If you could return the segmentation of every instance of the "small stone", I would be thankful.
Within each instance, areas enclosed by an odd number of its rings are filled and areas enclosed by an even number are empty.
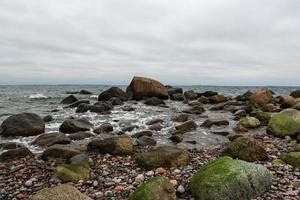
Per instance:
[[[180,184],[177,188],[177,192],[181,194],[183,194],[185,192],[185,188],[181,185]]]
[[[149,171],[146,173],[147,174],[145,175],[150,177],[154,175],[154,173],[151,169],[151,171]]]
[[[174,180],[170,180],[170,182],[173,186],[177,186],[178,184],[177,180],[173,179]]]
[[[135,181],[135,182],[142,183],[144,180],[145,179],[143,174],[140,174],[136,176]]]
[[[99,185],[98,181],[93,181],[93,186],[96,187]]]
[[[181,172],[181,170],[177,169],[175,169],[174,172],[176,174],[180,174]]]
[[[102,192],[96,192],[95,194],[95,198],[98,199],[102,198],[104,195]]]
[[[120,186],[116,186],[115,189],[116,191],[120,192],[124,190],[125,189],[124,186],[118,185]]]
[[[166,170],[165,169],[160,167],[161,168],[157,168],[155,171],[156,174],[165,174],[166,172]]]
[[[30,180],[26,181],[24,185],[27,187],[31,187],[33,184],[34,183]]]

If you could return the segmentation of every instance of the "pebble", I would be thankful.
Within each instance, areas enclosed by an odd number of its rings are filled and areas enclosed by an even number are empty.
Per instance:
[[[177,188],[177,192],[181,194],[183,194],[185,192],[185,188],[181,185],[180,184]]]
[[[141,183],[145,180],[145,178],[143,174],[140,174],[136,176],[135,179],[136,182]]]
[[[150,177],[154,175],[154,171],[151,170],[151,171],[146,172],[146,176],[149,176]]]
[[[96,192],[95,194],[95,198],[98,199],[102,198],[104,196],[103,192]]]
[[[99,185],[98,181],[93,181],[93,186],[96,187]]]
[[[27,187],[31,187],[33,184],[34,183],[30,180],[26,181],[24,185]]]
[[[165,169],[160,167],[161,168],[157,168],[155,171],[156,174],[165,174],[166,172],[166,170]]]

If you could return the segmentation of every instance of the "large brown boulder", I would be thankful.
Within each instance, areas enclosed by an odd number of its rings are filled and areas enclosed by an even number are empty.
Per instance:
[[[38,114],[30,113],[21,113],[19,114],[13,115],[4,120],[0,128],[0,135],[5,136],[31,136],[38,135],[44,132],[45,128],[45,123],[42,118],[37,115]]]
[[[126,91],[127,96],[128,94],[129,99],[140,100],[144,98],[145,97],[156,97],[162,99],[168,99],[168,93],[167,89],[164,85],[157,81],[152,79],[143,77],[139,77],[135,76],[132,80],[130,84],[127,88]]]
[[[121,89],[117,87],[112,87],[102,92],[98,97],[98,101],[107,101],[114,97],[116,97],[124,101],[127,100],[127,96],[125,92]]]
[[[260,89],[256,90],[250,97],[250,100],[258,104],[263,105],[269,103],[272,99],[272,91],[267,89]]]
[[[292,107],[298,103],[300,103],[300,98],[295,98],[291,96],[285,95],[287,96],[280,96],[279,99],[279,103],[281,104],[281,108],[290,108]]]

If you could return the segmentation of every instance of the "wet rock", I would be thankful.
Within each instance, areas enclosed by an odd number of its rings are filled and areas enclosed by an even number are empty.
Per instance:
[[[261,145],[259,141],[251,137],[238,137],[227,145],[227,147],[224,152],[224,154],[232,157],[251,162],[258,161],[263,161],[268,159],[268,155],[266,151]]]
[[[296,168],[300,169],[300,152],[291,152],[287,154],[284,160],[285,160],[285,162],[291,165]]]
[[[0,127],[0,135],[5,136],[3,137],[12,136],[24,136],[22,137],[38,135],[44,132],[45,128],[45,123],[37,114],[31,113],[21,113],[19,114],[13,115],[4,120]]]
[[[209,98],[204,96],[202,96],[198,98],[198,102],[202,103],[203,104],[208,104],[209,102]]]
[[[39,136],[31,143],[34,145],[36,145],[42,147],[47,147],[51,146],[55,144],[67,144],[71,143],[71,141],[69,137],[68,137],[63,133],[47,133]]]
[[[79,100],[69,105],[64,107],[65,108],[73,108],[77,107],[81,104],[90,104],[90,101],[88,100]]]
[[[272,98],[272,91],[267,89],[260,89],[256,90],[250,97],[250,100],[260,105],[263,105],[271,102]]]
[[[99,134],[104,133],[108,133],[113,132],[113,126],[109,123],[104,123],[97,128],[93,130],[93,132]]]
[[[98,101],[107,101],[114,97],[116,97],[122,100],[122,101],[126,101],[127,100],[127,96],[125,92],[121,89],[117,87],[112,87],[107,90],[103,91],[98,97]]]
[[[6,150],[19,148],[21,147],[25,147],[21,144],[16,142],[7,142],[5,143],[0,143],[0,149]]]
[[[167,90],[170,97],[171,97],[176,94],[182,94],[183,92],[182,88],[175,88],[171,87],[173,88],[168,88]]]
[[[218,93],[213,91],[206,91],[202,93],[199,93],[200,98],[201,97],[204,96],[205,97],[209,97],[213,96],[218,95]]]
[[[61,164],[56,167],[54,171],[53,178],[57,178],[63,181],[64,182],[73,182],[81,180],[85,180],[89,179],[90,175],[90,168],[89,161],[89,157],[84,154],[78,154],[70,159],[70,164]]]
[[[184,113],[193,114],[199,115],[203,113],[204,111],[205,113],[205,110],[203,106],[194,106],[192,107],[191,107],[183,111]]]
[[[131,136],[134,138],[138,138],[144,136],[146,136],[151,137],[153,134],[153,132],[149,130],[144,130],[146,131],[141,131],[136,133]]]
[[[172,142],[176,143],[180,143],[183,139],[183,137],[181,135],[177,134],[178,135],[173,135],[169,138]]]
[[[255,103],[251,101],[246,101],[244,108],[244,109],[247,113],[251,113],[251,112],[255,111],[256,107],[257,107]]]
[[[209,128],[214,125],[217,126],[228,126],[229,124],[230,123],[226,120],[220,119],[221,120],[215,119],[207,119],[207,120],[203,122],[200,126],[202,127]]]
[[[120,98],[116,97],[112,97],[109,101],[110,101],[112,105],[123,105],[124,104],[122,100]]]
[[[63,99],[60,103],[63,104],[71,104],[79,100],[73,95],[69,95],[69,96]]]
[[[297,110],[300,111],[300,103],[296,103],[298,104],[295,104],[292,108]]]
[[[149,121],[145,124],[148,125],[152,125],[158,123],[162,123],[165,121],[161,119],[153,119]]]
[[[185,122],[182,124],[175,126],[175,128],[176,130],[181,132],[182,134],[193,130],[196,130],[197,126],[197,125],[194,121],[190,120],[190,121]]]
[[[88,111],[98,113],[102,113],[108,111],[112,109],[112,105],[108,103],[104,102],[97,102],[99,103],[95,105],[85,104],[84,103],[79,105],[76,110],[76,113],[83,113]]]
[[[148,98],[148,99],[144,101],[144,104],[148,105],[155,106],[165,105],[165,102],[162,100],[156,97],[150,97],[152,98]]]
[[[153,200],[176,200],[176,192],[173,186],[173,185],[167,177],[162,176],[158,176],[153,178],[152,178],[138,187],[132,194],[130,197],[130,200],[140,200],[144,199]]]
[[[300,103],[300,98],[297,98],[297,99],[293,97],[289,96],[280,96],[279,99],[279,103],[281,104],[280,107],[283,108],[290,108],[297,104],[298,103]]]
[[[299,134],[300,134],[300,111],[298,111],[294,109],[286,109],[277,114],[273,114],[269,122],[267,129],[268,133],[272,134],[279,137],[291,136],[295,136]]]
[[[247,112],[244,110],[239,110],[234,113],[235,118],[233,119],[238,120],[246,116],[247,116]]]
[[[126,92],[126,93],[130,99],[136,100],[140,100],[144,98],[145,97],[156,97],[162,99],[168,99],[168,93],[166,88],[164,85],[157,81],[152,79],[143,77],[139,77],[135,76],[132,80],[129,86],[127,87]]]
[[[231,199],[238,200],[247,200],[255,198],[267,191],[271,188],[272,181],[271,174],[268,169],[261,165],[245,162],[246,161],[234,160],[229,157],[222,157],[215,160],[200,168],[197,172],[192,178],[190,182],[190,188],[192,193],[196,200],[220,200],[218,199],[227,200]]]
[[[291,96],[295,98],[300,98],[300,90],[294,90],[296,91],[292,91],[290,95]]]
[[[248,129],[243,126],[239,124],[237,124],[233,129],[234,131],[240,133],[244,132],[248,132]]]
[[[136,125],[128,125],[130,126],[123,127],[122,130],[124,132],[130,132],[139,127]]]
[[[141,146],[155,146],[157,142],[156,141],[156,140],[151,137],[147,136],[142,136],[137,139],[137,144]]]
[[[153,124],[148,127],[150,130],[155,131],[159,131],[163,128],[160,123],[155,123],[157,124]]]
[[[278,110],[278,109],[274,104],[270,103],[268,104],[266,104],[261,107],[261,110],[265,112],[274,112]]]
[[[266,126],[268,124],[271,117],[271,115],[267,112],[254,112],[256,113],[251,113],[251,116],[257,118],[261,123],[261,125]]]
[[[194,107],[192,106],[198,106],[203,107],[203,104],[197,101],[190,101],[192,102],[188,102],[188,106]]]
[[[198,94],[194,91],[192,90],[188,90],[190,91],[185,91],[184,94],[185,99],[190,100],[196,100],[198,98]]]
[[[246,128],[255,128],[259,127],[261,123],[260,122],[257,118],[253,117],[247,117],[243,119],[239,122],[239,126],[240,125]]]
[[[55,187],[49,188],[48,188],[38,191],[38,192],[30,197],[29,196],[29,200],[92,200],[91,198],[86,195],[82,193],[74,187],[68,184],[63,184]]]
[[[214,134],[224,136],[228,136],[230,133],[226,131],[213,131],[215,132],[211,132]]]
[[[14,149],[10,149],[1,153],[0,156],[0,162],[6,162],[14,160],[18,160],[22,158],[24,158],[28,156],[32,157],[33,155],[33,154],[28,148],[24,147],[18,147]]]
[[[252,94],[253,96],[253,92],[252,92],[248,90],[248,91],[241,95],[238,95],[235,99],[235,100],[240,101],[249,101],[251,96]]]
[[[53,117],[50,115],[48,115],[44,117],[43,120],[45,122],[49,122],[53,121]]]
[[[45,150],[44,151],[41,156],[43,160],[48,160],[49,158],[60,159],[65,159],[67,160],[76,155],[80,154],[80,151],[77,150],[72,148],[68,145],[65,145],[57,144],[49,147]]]
[[[131,112],[129,111],[133,111],[136,109],[130,106],[123,106],[121,109],[124,111]]]
[[[82,90],[78,93],[84,95],[89,95],[93,94],[93,93],[87,90]]]
[[[189,120],[189,115],[185,114],[178,114],[180,115],[173,116],[171,119],[172,121],[177,122],[185,122]]]
[[[61,133],[74,133],[82,131],[89,131],[93,126],[87,119],[83,118],[76,118],[74,119],[68,119],[63,122],[59,129]]]
[[[214,104],[226,102],[228,100],[227,97],[226,97],[223,95],[213,95],[215,96],[211,96],[209,99],[210,103],[213,103]]]
[[[171,146],[169,146],[163,145],[165,146],[160,146],[148,152],[142,153],[136,157],[136,162],[141,166],[147,169],[151,169],[159,167],[169,167],[167,168],[174,167],[183,166],[187,164],[189,160],[189,156],[188,152],[184,149],[179,148]]]
[[[94,135],[88,132],[81,131],[81,132],[74,133],[69,135],[68,137],[72,140],[81,140],[87,138],[93,137]]]
[[[131,154],[133,150],[133,143],[130,137],[129,137],[125,135],[120,135],[122,136],[116,136],[111,138],[103,139],[96,139],[89,142],[87,147],[88,151],[96,152],[101,153],[107,153],[111,154],[124,155]]]
[[[175,94],[170,97],[171,100],[176,101],[184,101],[185,99],[184,95],[181,93],[177,93],[179,94]]]

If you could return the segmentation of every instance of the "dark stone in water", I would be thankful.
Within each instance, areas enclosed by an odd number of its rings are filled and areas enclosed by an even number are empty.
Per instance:
[[[204,111],[205,113],[205,110],[203,106],[194,106],[192,107],[187,109],[182,112],[186,113],[199,115],[203,113]]]
[[[89,95],[93,94],[93,93],[87,90],[82,90],[78,93],[84,95]]]
[[[108,111],[113,108],[108,104],[103,102],[103,103],[100,104],[100,103],[96,105],[84,104],[84,103],[79,105],[76,110],[76,113],[83,113],[88,111],[98,113],[102,113]]]
[[[109,123],[102,123],[104,124],[100,125],[101,126],[93,130],[95,131],[92,132],[99,134],[104,133],[108,133],[113,132],[113,126]]]
[[[230,133],[226,131],[213,131],[215,132],[211,132],[214,134],[224,136],[228,136]]]
[[[214,125],[217,126],[225,126],[229,125],[229,122],[226,120],[219,120],[207,119],[207,120],[203,122],[200,126],[202,127],[209,128]]]
[[[175,128],[176,130],[181,132],[182,133],[188,132],[196,129],[197,128],[197,124],[193,121],[188,121],[186,122],[185,122],[182,124],[175,126]]]
[[[184,101],[185,99],[184,95],[181,93],[177,93],[179,94],[173,94],[170,98],[171,100],[176,101]]]
[[[48,115],[44,117],[43,120],[45,122],[49,122],[53,121],[53,117],[50,115]]]
[[[138,138],[144,136],[149,136],[149,137],[153,135],[153,132],[149,130],[145,130],[145,131],[138,132],[132,135],[133,138]]]
[[[154,106],[165,105],[165,102],[162,100],[156,97],[152,97],[150,98],[146,100],[145,100],[144,104]]]
[[[83,131],[75,133],[69,135],[68,137],[72,140],[81,140],[87,138],[93,137],[94,135],[88,132],[81,132]]]
[[[183,137],[181,135],[177,134],[178,135],[173,135],[169,138],[172,142],[176,143],[180,143],[183,139]]]
[[[65,159],[67,160],[71,158],[76,155],[80,154],[81,152],[78,150],[76,150],[67,145],[56,144],[48,148],[43,152],[41,156],[43,160],[47,160],[49,158],[61,159]]]
[[[89,131],[92,127],[93,126],[87,119],[81,118],[76,118],[74,119],[68,119],[64,121],[60,127],[60,132],[67,133],[75,133],[81,131]]]
[[[47,147],[51,146],[55,144],[67,144],[71,143],[71,140],[63,133],[45,133],[47,134],[43,134],[36,138],[32,143],[33,145],[37,145],[41,147]]]
[[[147,136],[141,136],[143,137],[139,137],[137,140],[137,144],[141,146],[155,146],[157,142],[156,141],[156,140],[151,137]]]
[[[122,131],[125,132],[130,132],[134,130],[135,128],[139,128],[138,127],[137,125],[132,125],[122,128]]]
[[[154,119],[149,121],[145,124],[148,125],[152,125],[157,123],[161,123],[165,121],[161,119]]]
[[[126,101],[128,99],[126,93],[121,89],[117,87],[112,87],[102,92],[98,97],[98,101],[107,101],[114,97],[116,97],[122,100],[122,101]]]
[[[185,114],[180,114],[175,116],[174,115],[171,119],[173,120],[171,121],[180,122],[184,122],[188,121],[189,117],[189,115]]]
[[[123,103],[123,102],[120,98],[116,97],[112,97],[109,101],[110,101],[112,105],[122,105]]]
[[[185,99],[190,100],[196,100],[198,98],[198,94],[194,91],[192,90],[188,90],[190,91],[185,91],[184,94]]]
[[[80,106],[79,105],[84,103],[85,104],[90,104],[90,101],[88,100],[79,100],[63,108],[72,108]]]
[[[172,100],[173,95],[178,94],[183,94],[183,92],[182,88],[168,88],[167,90],[169,95],[171,98]]]
[[[223,95],[213,95],[215,96],[211,96],[209,99],[210,103],[213,103],[214,104],[226,102],[228,100],[227,97],[226,97]]]
[[[79,100],[73,95],[69,95],[69,96],[63,99],[60,103],[63,104],[71,104]]]
[[[199,93],[198,95],[199,97],[204,96],[205,97],[209,97],[213,96],[218,95],[218,93],[213,91],[206,91],[202,93]]]

